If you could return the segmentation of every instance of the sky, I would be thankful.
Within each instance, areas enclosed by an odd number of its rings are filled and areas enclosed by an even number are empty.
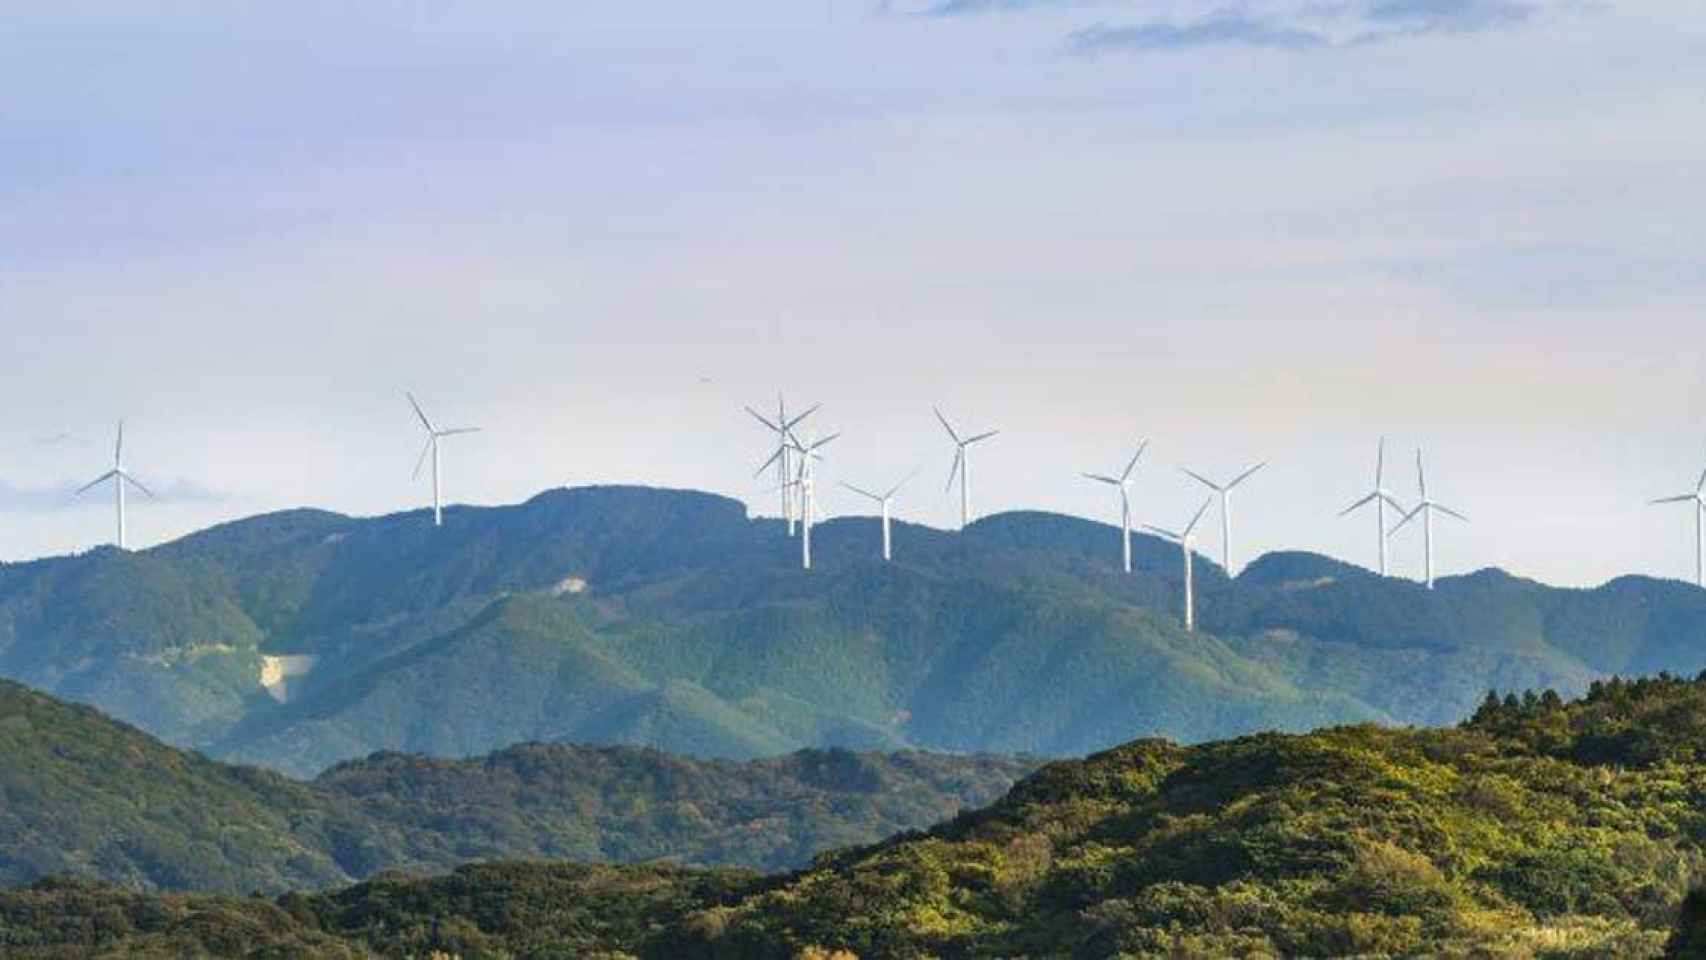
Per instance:
[[[116,421],[127,421],[126,463],[159,497],[131,501],[133,547],[259,512],[307,505],[364,515],[422,507],[431,493],[410,475],[423,442],[405,388],[443,425],[486,428],[445,445],[448,499],[500,505],[564,484],[634,483],[713,490],[775,513],[767,478],[753,478],[770,442],[741,406],[822,403],[810,427],[838,432],[819,474],[827,514],[868,512],[839,482],[883,488],[919,470],[896,504],[901,519],[950,527],[958,502],[944,488],[953,451],[931,406],[966,430],[1003,432],[972,452],[977,511],[1042,508],[1114,521],[1117,499],[1080,473],[1117,471],[1147,437],[1133,492],[1137,522],[1179,526],[1205,494],[1180,467],[1222,477],[1268,462],[1237,494],[1233,562],[1273,549],[1310,549],[1373,565],[1374,517],[1336,514],[1372,487],[1377,440],[1388,437],[1386,486],[1413,502],[1416,448],[1426,448],[1429,492],[1471,522],[1439,521],[1436,561],[1444,574],[1495,566],[1555,584],[1591,585],[1624,573],[1692,575],[1690,511],[1646,501],[1692,490],[1706,462],[1702,322],[1706,269],[1706,17],[1695,0],[670,0],[617,4],[393,2],[60,1],[0,20],[0,317],[8,364],[0,383],[0,561],[80,551],[112,539],[110,492],[71,493],[110,466]],[[1421,545],[1409,530],[1394,538],[1394,573],[1415,574]]]

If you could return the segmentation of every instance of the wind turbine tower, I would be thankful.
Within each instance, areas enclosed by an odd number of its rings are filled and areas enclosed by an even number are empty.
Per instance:
[[[936,416],[955,444],[956,452],[947,485],[947,490],[951,491],[957,474],[960,484],[961,530],[970,524],[972,517],[970,494],[969,467],[969,449],[972,445],[997,435],[1001,431],[993,430],[963,438],[954,429],[939,409],[933,408]]]
[[[471,427],[439,429],[426,416],[412,392],[404,392],[427,434],[427,440],[413,474],[413,479],[417,479],[429,456],[432,462],[432,482],[434,526],[442,526],[442,468],[441,439],[452,436],[479,432],[482,427]]]
[[[882,555],[884,561],[892,561],[891,518],[891,508],[894,496],[916,475],[915,471],[888,490],[880,494],[843,482],[844,487],[879,504],[881,513]]]
[[[1218,484],[1191,470],[1182,468],[1187,475],[1208,487],[1219,496],[1221,529],[1222,565],[1227,576],[1232,577],[1234,573],[1232,565],[1231,542],[1231,493],[1235,488],[1266,465],[1265,461],[1249,468],[1227,483]]]
[[[1110,485],[1117,489],[1120,497],[1123,558],[1123,570],[1129,574],[1132,570],[1130,486],[1134,469],[1147,447],[1149,441],[1145,439],[1139,443],[1133,456],[1118,477],[1101,474],[1085,473],[1085,477],[1093,481]]]
[[[1371,503],[1376,507],[1378,554],[1378,571],[1384,578],[1388,573],[1388,545],[1389,533],[1386,521],[1386,508],[1389,504],[1402,515],[1405,508],[1382,486],[1385,440],[1383,436],[1379,442],[1373,490],[1340,512],[1339,517],[1344,517]]]
[[[791,448],[799,463],[793,483],[799,488],[801,509],[802,568],[809,571],[812,565],[811,534],[816,515],[815,490],[815,463],[823,458],[818,451],[840,435],[836,434],[807,443],[801,443],[789,432],[788,437]]]
[[[1180,544],[1182,552],[1184,593],[1183,608],[1183,623],[1187,632],[1194,632],[1194,595],[1192,542],[1194,530],[1214,498],[1211,494],[1202,504],[1182,531],[1176,532],[1145,524],[1146,529]]]
[[[1433,516],[1436,511],[1464,522],[1469,522],[1464,515],[1429,498],[1427,491],[1422,450],[1418,447],[1416,460],[1420,500],[1416,506],[1403,516],[1392,532],[1396,532],[1418,515],[1422,516],[1424,536],[1424,582],[1428,590],[1435,586],[1435,567],[1433,551]]]
[[[1694,505],[1696,570],[1696,582],[1698,586],[1706,587],[1706,530],[1703,530],[1703,519],[1706,519],[1706,471],[1703,471],[1693,492],[1651,501],[1652,505],[1685,502],[1690,502]]]
[[[776,434],[777,446],[769,459],[755,472],[755,476],[760,475],[773,464],[777,467],[782,514],[785,520],[789,537],[795,535],[797,503],[799,495],[792,461],[794,446],[790,435],[792,430],[818,409],[820,405],[814,405],[790,419],[787,415],[784,397],[779,392],[776,418],[772,420],[762,415],[748,405],[745,409],[753,418]]]
[[[118,424],[114,455],[113,468],[76,491],[79,495],[109,480],[113,481],[117,522],[116,545],[120,550],[127,549],[127,534],[125,484],[131,485],[153,500],[154,494],[123,467],[124,424],[121,419]]]

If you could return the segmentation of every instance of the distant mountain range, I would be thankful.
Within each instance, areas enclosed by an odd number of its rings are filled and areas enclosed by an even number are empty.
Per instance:
[[[0,886],[32,882],[47,876],[79,876],[137,889],[237,893],[314,889],[345,884],[388,870],[445,871],[469,861],[496,858],[568,858],[588,862],[668,861],[775,871],[801,867],[822,851],[923,827],[996,798],[1039,762],[1021,758],[813,750],[747,762],[694,760],[636,748],[524,744],[468,761],[384,753],[339,765],[307,783],[253,768],[221,764],[165,745],[133,728],[5,680],[0,685]],[[9,954],[5,917],[0,916],[0,954]]]
[[[1555,589],[1493,570],[1441,580],[1436,591],[1306,552],[1267,554],[1231,581],[1208,559],[1198,558],[1199,633],[1181,630],[1178,547],[1147,536],[1136,537],[1133,575],[1118,571],[1118,531],[1104,524],[1037,512],[997,514],[956,533],[897,523],[894,564],[880,562],[875,519],[839,518],[816,528],[814,571],[804,572],[779,520],[749,518],[739,502],[709,494],[631,487],[554,489],[517,506],[449,509],[441,530],[421,511],[363,520],[303,509],[232,522],[144,552],[99,551],[0,567],[0,674],[106,711],[178,745],[303,776],[380,749],[459,758],[530,740],[639,745],[704,757],[751,758],[813,747],[1081,754],[1149,734],[1193,742],[1267,729],[1295,730],[1354,720],[1443,725],[1465,717],[1489,687],[1581,692],[1594,676],[1706,667],[1706,591],[1678,582],[1626,576],[1593,590]]]

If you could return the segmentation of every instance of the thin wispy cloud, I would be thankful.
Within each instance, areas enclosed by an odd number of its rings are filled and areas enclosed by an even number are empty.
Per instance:
[[[1349,48],[1404,38],[1436,34],[1468,34],[1521,26],[1565,5],[1564,0],[1354,0],[1343,3],[1247,3],[1232,7],[1208,7],[1176,19],[1151,19],[1129,24],[1100,23],[1071,33],[1065,43],[1071,53],[1088,56],[1118,52],[1137,53],[1219,46],[1298,50]],[[967,11],[1035,9],[1040,3],[1021,0],[948,0],[938,9],[944,13],[959,12],[958,5],[967,5]]]
[[[1308,30],[1296,29],[1237,16],[1220,16],[1215,18],[1184,24],[1154,22],[1125,27],[1099,25],[1075,32],[1068,39],[1068,47],[1076,53],[1093,54],[1111,50],[1138,51],[1176,50],[1197,47],[1229,45],[1297,50],[1323,46],[1330,42],[1326,36]]]
[[[1540,9],[1535,3],[1512,0],[1379,0],[1368,9],[1366,16],[1370,22],[1398,24],[1407,30],[1419,30],[1423,32],[1449,32],[1479,30],[1512,25],[1532,19]]]

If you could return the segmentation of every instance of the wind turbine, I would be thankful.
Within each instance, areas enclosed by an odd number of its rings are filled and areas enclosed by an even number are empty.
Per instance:
[[[121,419],[118,424],[114,455],[113,468],[77,490],[75,495],[79,495],[109,480],[113,482],[116,506],[117,528],[116,546],[122,550],[127,548],[127,534],[125,484],[130,484],[153,500],[154,496],[151,491],[126,470],[123,464],[124,425]]]
[[[1386,508],[1389,504],[1401,514],[1405,512],[1403,506],[1382,486],[1385,440],[1383,436],[1379,442],[1375,477],[1373,490],[1340,512],[1338,516],[1342,518],[1371,503],[1376,507],[1378,547],[1378,567],[1380,575],[1384,577],[1388,572],[1388,539],[1390,535],[1386,523]]]
[[[772,420],[760,414],[750,406],[745,407],[748,414],[777,435],[777,449],[755,473],[755,477],[761,474],[774,463],[778,468],[778,488],[781,494],[782,513],[786,522],[788,535],[795,535],[796,497],[793,472],[790,432],[822,405],[816,404],[791,419],[787,416],[784,397],[779,393],[776,419]]]
[[[1422,515],[1424,535],[1424,581],[1427,589],[1434,589],[1433,524],[1433,515],[1436,511],[1468,523],[1464,515],[1430,499],[1427,492],[1422,450],[1418,448],[1416,461],[1420,500],[1416,506],[1406,513],[1392,530],[1394,534],[1418,515]]]
[[[881,512],[882,544],[882,556],[885,561],[892,560],[891,539],[891,506],[895,495],[919,472],[915,469],[911,474],[884,493],[879,494],[864,489],[849,483],[843,482],[844,487],[879,504]]]
[[[1230,498],[1233,489],[1265,466],[1266,460],[1251,467],[1225,484],[1217,484],[1201,475],[1186,468],[1181,468],[1187,475],[1208,487],[1219,495],[1220,503],[1222,565],[1228,577],[1233,575],[1230,545],[1231,541]]]
[[[962,530],[970,523],[972,514],[970,499],[969,468],[968,448],[975,443],[988,439],[998,434],[1000,430],[992,430],[962,439],[938,408],[933,408],[936,416],[955,444],[956,452],[946,489],[951,491],[957,473],[960,483],[961,523]]]
[[[412,392],[405,391],[406,396],[427,433],[428,437],[413,474],[413,479],[417,479],[430,453],[432,464],[433,512],[435,526],[442,526],[441,448],[440,442],[444,437],[478,432],[483,428],[473,427],[439,429],[428,419]]]
[[[806,570],[811,570],[811,534],[816,512],[815,495],[815,463],[823,458],[818,450],[838,437],[838,433],[819,440],[801,444],[790,431],[787,436],[792,451],[799,461],[796,475],[792,482],[799,488],[801,504],[802,567]]]
[[[1694,506],[1696,551],[1696,585],[1706,587],[1706,532],[1702,528],[1703,517],[1706,513],[1706,471],[1703,471],[1693,492],[1651,501],[1652,505],[1684,502],[1692,502]]]
[[[1113,486],[1118,490],[1120,499],[1123,555],[1124,571],[1129,574],[1132,570],[1131,533],[1130,485],[1133,472],[1149,441],[1146,439],[1140,442],[1133,456],[1117,478],[1102,474],[1084,473],[1085,478]]]
[[[1194,529],[1214,499],[1212,495],[1207,497],[1182,532],[1176,532],[1145,524],[1146,529],[1180,544],[1183,557],[1184,583],[1184,599],[1183,616],[1184,626],[1187,632],[1194,632],[1194,599],[1192,542]]]

